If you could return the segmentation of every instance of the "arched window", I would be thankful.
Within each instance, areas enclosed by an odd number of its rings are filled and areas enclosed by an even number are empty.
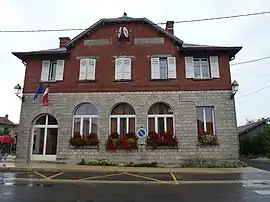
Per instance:
[[[85,104],[81,104],[76,110],[74,114],[73,121],[73,134],[79,134],[84,137],[85,137],[91,133],[93,133],[97,134],[98,114],[98,112],[96,108],[93,104],[87,103],[83,103]]]
[[[157,132],[158,134],[166,132],[174,133],[174,116],[172,110],[167,104],[161,103],[154,103],[150,108],[148,112],[148,131],[151,132]]]
[[[48,114],[44,114],[38,118],[35,122],[33,127],[32,146],[32,153],[31,158],[34,159],[46,158],[43,156],[50,156],[49,159],[54,160],[55,160],[54,154],[55,155],[56,155],[58,134],[58,123],[56,119],[52,116]],[[42,156],[44,157],[39,157]]]
[[[131,132],[135,133],[135,112],[133,108],[129,104],[125,103],[121,103],[121,104],[116,105],[112,110],[110,118],[110,123],[111,133],[117,133],[120,135],[122,135],[126,133],[131,133]]]

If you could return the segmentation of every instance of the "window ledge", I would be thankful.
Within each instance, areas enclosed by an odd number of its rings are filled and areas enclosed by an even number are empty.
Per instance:
[[[69,149],[76,149],[74,150],[79,149],[89,149],[87,150],[95,149],[99,149],[99,145],[91,145],[81,146],[77,147],[72,145],[69,145]]]
[[[41,83],[55,83],[60,81],[55,80],[51,80],[49,81],[41,81]]]
[[[163,81],[176,80],[176,78],[169,78],[165,79],[150,79],[150,81]]]
[[[199,147],[218,147],[219,145],[218,141],[217,143],[205,144],[198,142],[196,145]]]
[[[96,82],[96,80],[77,80],[78,83],[92,83]]]
[[[155,148],[154,148],[151,146],[146,146],[146,150],[152,150],[167,149],[177,149],[178,151],[178,147],[176,146],[158,146]]]
[[[192,80],[213,80],[215,78],[192,78]]]
[[[134,80],[128,79],[123,79],[119,80],[113,80],[113,82],[132,82]]]

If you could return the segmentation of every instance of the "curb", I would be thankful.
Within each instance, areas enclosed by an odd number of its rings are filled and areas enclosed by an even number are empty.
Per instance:
[[[240,168],[238,169],[223,168],[218,169],[212,168],[206,169],[200,168],[196,169],[192,168],[188,169],[189,168],[181,169],[182,168],[175,169],[167,168],[169,169],[159,168],[152,169],[140,168],[138,167],[134,169],[133,167],[113,167],[91,166],[93,167],[87,166],[89,167],[61,168],[56,168],[28,167],[0,167],[0,172],[31,172],[35,171],[40,172],[82,172],[80,173],[87,172],[103,173],[108,172],[124,172],[145,173],[214,173],[218,174],[218,173],[222,174],[229,173],[269,173],[269,172],[255,168],[251,167]]]

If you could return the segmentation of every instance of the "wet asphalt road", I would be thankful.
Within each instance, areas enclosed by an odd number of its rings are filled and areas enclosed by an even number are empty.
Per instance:
[[[218,184],[170,185],[122,184],[75,184],[33,183],[28,182],[26,183],[21,183],[0,185],[0,201],[3,202],[81,202],[161,202],[167,201],[174,202],[230,202],[270,202],[270,184]]]
[[[245,160],[241,160],[250,166],[260,169],[268,171],[270,171],[270,162],[265,162],[256,160],[252,160],[244,159]]]

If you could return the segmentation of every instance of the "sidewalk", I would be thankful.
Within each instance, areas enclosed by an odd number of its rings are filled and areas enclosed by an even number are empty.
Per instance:
[[[148,173],[204,173],[241,173],[268,172],[262,170],[251,167],[235,168],[158,168],[136,167],[128,167],[106,166],[91,166],[79,165],[63,164],[41,163],[7,163],[5,168],[1,163],[0,166],[0,172],[26,172],[31,171],[54,172],[125,172]]]

